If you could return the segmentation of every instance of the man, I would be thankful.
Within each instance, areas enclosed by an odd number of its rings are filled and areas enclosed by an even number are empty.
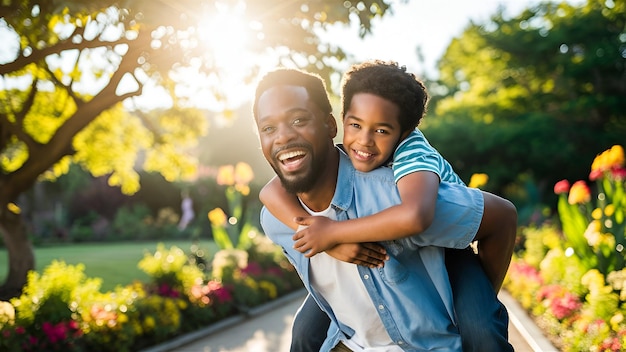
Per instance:
[[[337,260],[323,252],[309,259],[292,247],[293,230],[281,223],[264,208],[262,212],[262,225],[266,234],[283,248],[286,255],[296,268],[310,294],[296,319],[299,326],[302,315],[308,316],[305,326],[316,323],[324,326],[326,320],[320,319],[311,303],[314,299],[331,320],[327,335],[319,350],[353,351],[461,351],[460,328],[464,335],[464,345],[480,346],[482,351],[506,351],[512,349],[506,340],[508,321],[506,311],[496,298],[493,289],[476,259],[465,252],[459,255],[457,268],[462,266],[464,273],[452,272],[448,278],[444,262],[444,246],[466,249],[477,229],[469,225],[479,223],[482,210],[478,212],[462,200],[472,195],[453,185],[442,185],[439,192],[436,215],[441,218],[428,230],[415,237],[421,247],[417,250],[391,254],[383,267],[375,268],[354,265]],[[302,203],[311,213],[341,220],[369,215],[400,202],[391,170],[382,168],[366,173],[357,173],[346,156],[333,143],[337,128],[323,82],[319,77],[296,70],[277,70],[265,76],[257,88],[253,110],[264,155],[287,190],[297,195]],[[294,327],[294,340],[308,338]],[[454,205],[445,202],[446,198],[456,200]],[[452,295],[453,288],[455,293],[454,306]],[[466,343],[465,334],[471,341]]]

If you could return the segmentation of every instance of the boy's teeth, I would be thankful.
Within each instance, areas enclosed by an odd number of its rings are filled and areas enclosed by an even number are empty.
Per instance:
[[[356,150],[358,151],[355,151],[357,154],[363,157],[368,157],[372,155],[373,154],[367,153],[360,151]]]

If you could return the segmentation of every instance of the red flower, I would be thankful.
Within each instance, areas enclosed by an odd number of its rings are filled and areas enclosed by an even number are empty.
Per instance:
[[[566,193],[569,191],[570,187],[569,181],[564,179],[556,183],[554,187],[554,193],[557,194],[561,194]]]
[[[612,169],[611,170],[611,176],[617,181],[621,181],[626,180],[626,168],[617,167]]]
[[[595,169],[591,171],[589,175],[589,180],[594,181],[601,178],[603,174],[603,171],[599,169]]]

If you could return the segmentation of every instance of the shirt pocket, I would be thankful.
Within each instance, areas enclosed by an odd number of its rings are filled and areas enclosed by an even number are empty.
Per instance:
[[[394,257],[390,255],[390,259],[386,261],[382,268],[378,268],[380,275],[384,282],[392,285],[396,285],[401,283],[407,280],[410,274],[405,265],[401,263]]]

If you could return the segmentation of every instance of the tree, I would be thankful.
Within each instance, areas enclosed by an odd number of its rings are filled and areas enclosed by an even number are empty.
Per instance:
[[[588,165],[595,155],[614,144],[623,144],[626,130],[626,67],[624,42],[626,19],[626,4],[622,1],[588,0],[586,4],[550,3],[539,4],[510,19],[504,18],[501,11],[485,24],[471,23],[460,37],[453,40],[439,63],[441,84],[448,92],[434,107],[438,117],[424,120],[429,140],[446,156],[450,156],[455,167],[467,180],[473,172],[487,172],[490,176],[490,183],[496,191],[503,192],[521,176],[530,176],[549,194],[555,182],[563,178],[586,179],[589,172]]]
[[[166,1],[131,0],[122,2],[112,1],[8,0],[0,4],[0,34],[5,47],[0,65],[0,231],[9,255],[8,279],[0,289],[0,299],[18,295],[29,271],[34,268],[34,256],[19,213],[18,196],[31,187],[41,177],[53,178],[65,172],[71,163],[76,163],[96,176],[108,175],[109,184],[120,186],[125,193],[134,193],[139,185],[137,163],[149,171],[158,171],[171,181],[193,170],[193,160],[185,152],[185,147],[206,129],[205,119],[179,91],[184,70],[193,70],[196,76],[218,83],[213,85],[214,98],[220,99],[219,81],[221,72],[216,59],[217,52],[205,44],[227,35],[229,31],[217,29],[209,33],[201,26],[205,16],[219,15],[224,8],[237,8],[246,18],[255,40],[248,47],[251,53],[262,54],[275,53],[278,62],[315,70],[327,77],[333,71],[329,63],[347,58],[340,48],[321,42],[316,33],[329,25],[359,19],[362,37],[371,31],[371,18],[387,14],[391,7],[383,0],[340,2],[329,0],[308,2],[269,0],[227,1],[193,0]],[[129,111],[121,104],[142,95],[144,88],[152,84],[165,87],[172,97],[172,107],[156,114],[145,113],[138,109]],[[247,68],[249,80],[254,78],[259,68]]]

